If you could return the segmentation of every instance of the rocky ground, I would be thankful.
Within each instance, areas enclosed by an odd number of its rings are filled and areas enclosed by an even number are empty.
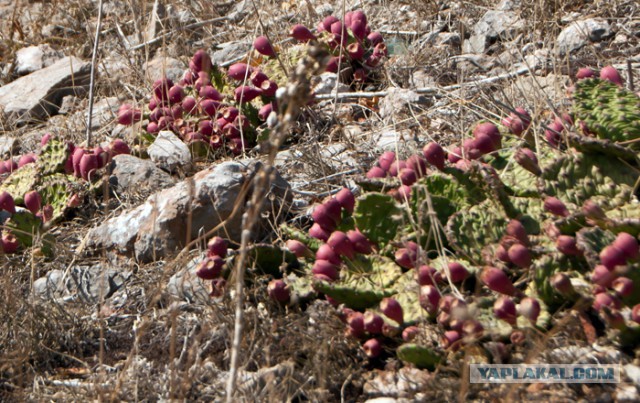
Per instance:
[[[255,36],[266,32],[284,49],[290,25],[298,22],[314,28],[324,16],[362,8],[388,45],[389,55],[379,79],[363,87],[346,86],[335,96],[335,75],[326,75],[314,83],[319,99],[299,117],[275,160],[276,177],[253,234],[253,242],[280,245],[284,236],[277,228],[284,221],[299,226],[309,224],[309,207],[346,185],[358,193],[357,179],[363,176],[382,151],[391,150],[407,155],[433,140],[445,145],[457,142],[480,118],[498,122],[518,105],[531,111],[534,124],[550,120],[552,108],[561,108],[578,68],[615,65],[637,92],[640,80],[640,7],[636,1],[583,2],[471,1],[117,1],[104,1],[91,128],[93,146],[121,139],[132,146],[132,155],[118,155],[109,166],[102,190],[84,194],[80,206],[64,210],[64,218],[47,230],[54,237],[53,258],[48,258],[36,247],[1,256],[0,306],[0,399],[4,401],[161,400],[223,400],[229,373],[236,293],[231,286],[211,298],[209,286],[193,275],[204,253],[207,230],[225,236],[236,250],[241,239],[242,219],[253,176],[268,157],[259,147],[237,157],[209,158],[196,155],[174,135],[160,134],[151,147],[142,147],[136,127],[118,125],[117,114],[122,103],[147,104],[153,81],[164,75],[178,81],[196,50],[205,48],[217,65],[227,66],[247,56]],[[265,295],[268,276],[254,275],[247,285],[236,399],[252,401],[309,400],[313,401],[540,400],[639,401],[640,373],[636,351],[622,351],[605,338],[596,339],[580,316],[568,316],[561,327],[508,354],[517,359],[528,358],[567,363],[584,357],[624,366],[621,385],[470,385],[464,376],[471,351],[451,353],[435,372],[408,367],[391,355],[369,361],[355,339],[348,338],[334,307],[322,299],[291,307],[276,304]],[[91,60],[98,17],[97,1],[71,0],[36,2],[0,0],[0,160],[39,151],[43,134],[86,145]],[[359,97],[345,95],[357,89]]]

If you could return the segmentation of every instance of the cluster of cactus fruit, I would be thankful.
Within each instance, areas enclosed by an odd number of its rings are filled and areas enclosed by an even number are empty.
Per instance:
[[[118,111],[118,123],[125,125],[132,125],[138,122],[143,123],[147,133],[153,136],[164,130],[172,131],[188,144],[217,156],[216,150],[227,151],[233,155],[237,155],[254,146],[263,131],[268,128],[267,119],[278,106],[276,95],[282,62],[277,51],[266,36],[258,36],[252,46],[265,59],[262,65],[254,66],[251,59],[231,65],[226,70],[214,64],[206,51],[200,49],[192,57],[182,79],[177,84],[165,77],[154,82],[150,99],[144,110],[124,103]],[[332,55],[326,70],[330,72],[339,73],[341,80],[358,86],[375,81],[388,51],[380,33],[370,31],[365,15],[361,10],[345,14],[344,22],[333,16],[327,17],[319,24],[316,35],[302,25],[293,25],[289,35],[299,42],[306,43],[312,40],[324,43]]]
[[[565,309],[587,309],[621,344],[635,346],[640,342],[640,294],[633,291],[640,281],[640,206],[637,187],[640,157],[635,150],[640,139],[640,98],[625,88],[609,66],[601,71],[601,78],[580,78],[571,91],[573,110],[538,128],[527,111],[517,107],[498,126],[490,122],[479,122],[460,146],[446,150],[435,142],[427,144],[420,154],[401,160],[392,152],[384,152],[360,182],[362,194],[357,198],[346,188],[313,209],[313,225],[305,232],[283,225],[283,233],[287,235],[286,250],[295,254],[302,266],[269,282],[269,295],[281,304],[294,304],[305,298],[324,297],[335,306],[345,324],[347,335],[361,340],[364,353],[372,358],[391,352],[407,363],[432,370],[448,353],[476,345],[491,356],[484,344],[500,345],[500,351],[509,351],[509,345],[525,344],[533,330],[544,331]]]
[[[68,210],[78,207],[81,203],[82,196],[100,176],[99,171],[116,155],[130,152],[128,145],[118,138],[108,145],[87,149],[56,139],[50,134],[45,134],[41,140],[39,154],[26,154],[18,158],[5,161],[0,164],[0,220],[3,226],[1,250],[5,253],[14,253],[21,247],[33,246],[35,240],[39,240],[42,252],[47,253],[51,251],[51,239],[44,236],[43,226],[60,220]]]

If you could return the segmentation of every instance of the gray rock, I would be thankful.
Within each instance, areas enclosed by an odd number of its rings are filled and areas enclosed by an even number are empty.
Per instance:
[[[396,114],[406,106],[409,104],[415,104],[424,102],[424,97],[423,97],[414,91],[395,87],[391,87],[387,89],[387,95],[380,100],[379,105],[380,114],[383,118],[387,118]]]
[[[0,158],[5,159],[14,154],[17,147],[17,143],[16,138],[12,137],[8,135],[2,135],[0,138]]]
[[[146,74],[150,81],[154,81],[165,76],[170,79],[176,84],[182,77],[187,66],[180,60],[160,54],[155,57],[146,64],[145,67]]]
[[[17,75],[25,75],[36,71],[51,65],[56,61],[63,57],[63,54],[50,47],[48,44],[43,44],[36,46],[31,46],[20,49],[16,52],[15,71]]]
[[[451,46],[456,47],[460,46],[461,42],[461,38],[459,33],[455,32],[442,32],[438,34],[435,42],[436,46]]]
[[[557,37],[557,50],[559,54],[563,55],[579,49],[591,42],[598,42],[611,36],[612,32],[609,24],[606,20],[600,19],[589,19],[585,20],[577,21],[564,28]]]
[[[116,192],[120,194],[134,192],[138,194],[142,193],[147,196],[154,191],[168,187],[175,183],[173,177],[159,168],[150,160],[144,160],[128,154],[122,154],[115,157],[111,163],[111,174],[109,182]]]
[[[201,279],[196,274],[197,270],[200,263],[204,258],[206,254],[202,253],[189,261],[184,268],[172,276],[169,280],[167,288],[168,293],[175,298],[193,303],[206,304],[211,302],[211,297],[209,294],[209,284]]]
[[[640,385],[640,367],[636,365],[632,364],[628,364],[623,367],[624,368],[624,372],[629,379],[636,385]]]
[[[620,402],[638,402],[640,399],[640,395],[638,392],[638,387],[635,385],[619,385],[616,390],[615,397],[615,401]]]
[[[94,303],[108,298],[122,286],[130,276],[131,272],[122,270],[120,267],[112,267],[102,264],[98,264],[93,266],[73,266],[69,271],[67,275],[61,270],[53,270],[37,280],[33,284],[35,295],[40,298],[49,300],[67,297],[78,298],[84,301]]]
[[[154,142],[148,149],[149,156],[152,161],[161,168],[170,172],[174,172],[178,171],[187,172],[191,169],[191,154],[187,145],[171,131],[161,131],[157,136]]]
[[[487,37],[483,35],[472,35],[468,39],[464,41],[462,49],[463,53],[484,53],[488,43]]]
[[[218,50],[211,55],[212,61],[215,64],[219,65],[223,65],[232,61],[237,60],[246,54],[250,50],[252,45],[247,42],[233,41],[224,43],[218,45],[219,50]]]
[[[86,63],[74,57],[65,57],[50,66],[20,78],[0,88],[0,106],[11,120],[15,120],[19,123],[35,120],[44,120],[48,116],[56,113],[64,96],[84,92],[89,82],[90,63]]]
[[[488,10],[483,16],[475,25],[473,29],[475,35],[486,37],[490,39],[501,38],[510,38],[520,31],[524,28],[524,21],[515,13],[510,11],[492,10]]]
[[[329,72],[325,72],[317,76],[312,78],[312,87],[314,92],[319,95],[322,94],[328,94],[335,93],[336,89],[336,82],[338,81],[337,74]],[[350,87],[342,83],[338,83],[337,88],[338,93],[346,92],[350,92]]]
[[[202,171],[172,187],[156,193],[151,196],[141,205],[107,221],[88,232],[77,252],[87,254],[101,253],[106,250],[110,258],[119,255],[133,256],[140,262],[155,261],[184,246],[187,238],[192,239],[218,226],[217,234],[235,241],[240,241],[242,215],[245,201],[248,196],[243,193],[244,186],[257,170],[259,162],[249,161],[244,163],[236,162],[226,162]],[[263,210],[265,215],[284,209],[291,199],[289,184],[277,174],[268,201],[264,203]],[[261,221],[253,235],[258,238],[268,226],[265,221]],[[250,186],[247,193],[251,193]]]

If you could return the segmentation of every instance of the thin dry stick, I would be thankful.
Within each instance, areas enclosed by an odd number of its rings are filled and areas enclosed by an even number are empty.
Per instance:
[[[91,148],[92,123],[92,119],[94,99],[95,75],[96,64],[99,42],[102,20],[103,0],[100,0],[98,7],[98,18],[93,50],[92,55],[89,90],[89,103],[87,123],[86,134],[86,146]]]
[[[238,368],[239,354],[243,328],[244,282],[245,263],[247,255],[247,249],[254,227],[260,216],[263,202],[267,197],[276,172],[273,166],[277,153],[287,136],[288,131],[294,123],[302,107],[308,103],[311,88],[308,75],[318,74],[323,69],[328,60],[328,54],[323,48],[316,46],[311,46],[307,57],[300,61],[290,79],[288,84],[278,98],[279,105],[287,105],[286,110],[280,112],[278,122],[275,126],[269,139],[269,156],[267,161],[258,171],[253,179],[253,193],[246,206],[246,210],[243,215],[240,253],[236,261],[235,271],[236,287],[236,297],[234,332],[228,381],[226,390],[227,402],[233,402]]]

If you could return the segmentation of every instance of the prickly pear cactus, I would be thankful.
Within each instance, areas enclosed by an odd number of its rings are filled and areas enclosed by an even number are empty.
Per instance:
[[[442,358],[441,355],[434,351],[434,349],[414,343],[405,343],[397,348],[396,353],[399,359],[405,362],[410,363],[421,369],[426,369],[432,371],[436,369],[436,367],[440,362]]]
[[[576,82],[574,94],[573,92],[574,110],[577,120],[585,123],[589,131],[595,133],[597,137],[615,142],[627,142],[640,139],[640,97],[628,90],[609,81],[597,79],[586,79]],[[640,149],[640,142],[629,143],[632,148]]]
[[[68,203],[71,197],[75,194],[81,194],[83,191],[83,185],[73,176],[57,173],[58,174],[49,175],[42,178],[35,188],[41,196],[43,205],[50,204],[53,208],[53,215],[51,221],[56,222],[61,219],[69,208]]]
[[[55,139],[50,139],[42,149],[38,159],[37,164],[39,171],[42,175],[48,175],[56,173],[63,173],[65,165],[70,153],[68,144],[62,141]]]
[[[403,211],[397,203],[391,196],[378,193],[369,193],[357,199],[355,209],[353,215],[357,228],[370,240],[382,246],[387,244],[396,237],[398,233],[398,228],[403,224]]]
[[[38,182],[40,176],[38,173],[36,164],[32,163],[33,164],[28,164],[13,172],[6,178],[0,187],[0,192],[5,191],[12,195],[16,204],[22,204],[24,195],[35,188],[35,186]]]

